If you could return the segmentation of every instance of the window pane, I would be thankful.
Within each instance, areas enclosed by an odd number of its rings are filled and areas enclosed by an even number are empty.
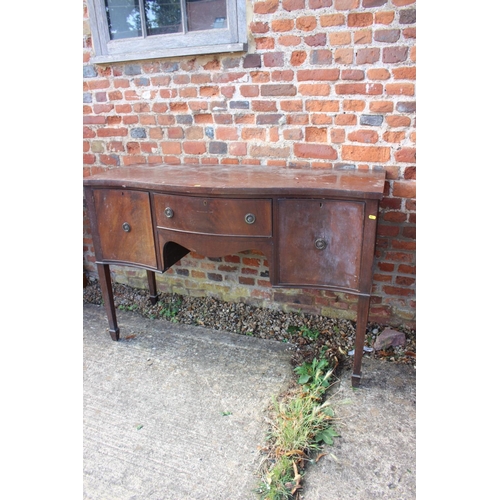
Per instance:
[[[182,32],[182,25],[181,21],[182,17],[180,0],[145,0],[145,8],[147,31],[147,35],[155,35]]]
[[[111,40],[143,36],[142,35],[141,22],[140,17],[139,0],[105,0],[107,16],[107,18],[110,36]]]
[[[191,31],[196,31],[221,28],[227,28],[226,0],[187,0],[188,30]]]

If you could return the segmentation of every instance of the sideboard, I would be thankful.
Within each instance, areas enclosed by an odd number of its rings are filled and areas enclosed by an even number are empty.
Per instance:
[[[339,169],[302,169],[247,165],[138,165],[112,169],[84,178],[84,189],[91,226],[97,268],[112,339],[117,341],[119,337],[109,264],[133,266],[146,269],[151,302],[157,302],[155,272],[163,273],[191,251],[209,257],[220,257],[251,249],[260,250],[268,258],[270,283],[273,287],[316,288],[349,293],[358,296],[354,361],[351,381],[353,386],[359,386],[372,282],[374,254],[379,203],[384,191],[385,173],[384,169],[360,170],[351,168]]]

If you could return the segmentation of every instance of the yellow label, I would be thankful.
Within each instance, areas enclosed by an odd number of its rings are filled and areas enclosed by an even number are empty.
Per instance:
[[[376,218],[376,216],[374,215],[369,215],[369,219],[375,220]]]

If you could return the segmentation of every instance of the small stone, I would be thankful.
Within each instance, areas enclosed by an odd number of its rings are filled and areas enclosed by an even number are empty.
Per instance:
[[[374,349],[377,351],[386,349],[390,347],[404,346],[406,340],[404,333],[388,328],[386,328],[377,338],[374,345]]]

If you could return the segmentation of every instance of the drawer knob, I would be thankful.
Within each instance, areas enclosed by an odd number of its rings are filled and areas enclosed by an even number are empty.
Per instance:
[[[320,238],[319,238],[315,240],[315,247],[319,250],[323,250],[326,248],[327,244],[327,243],[324,239]]]
[[[126,222],[124,223],[123,223],[122,227],[125,232],[130,232],[131,230],[131,226]]]
[[[166,207],[168,208],[165,208],[164,212],[167,218],[172,218],[174,215],[174,211],[170,207]]]
[[[256,218],[254,214],[250,213],[249,213],[245,215],[245,221],[247,224],[251,224],[255,223]]]

